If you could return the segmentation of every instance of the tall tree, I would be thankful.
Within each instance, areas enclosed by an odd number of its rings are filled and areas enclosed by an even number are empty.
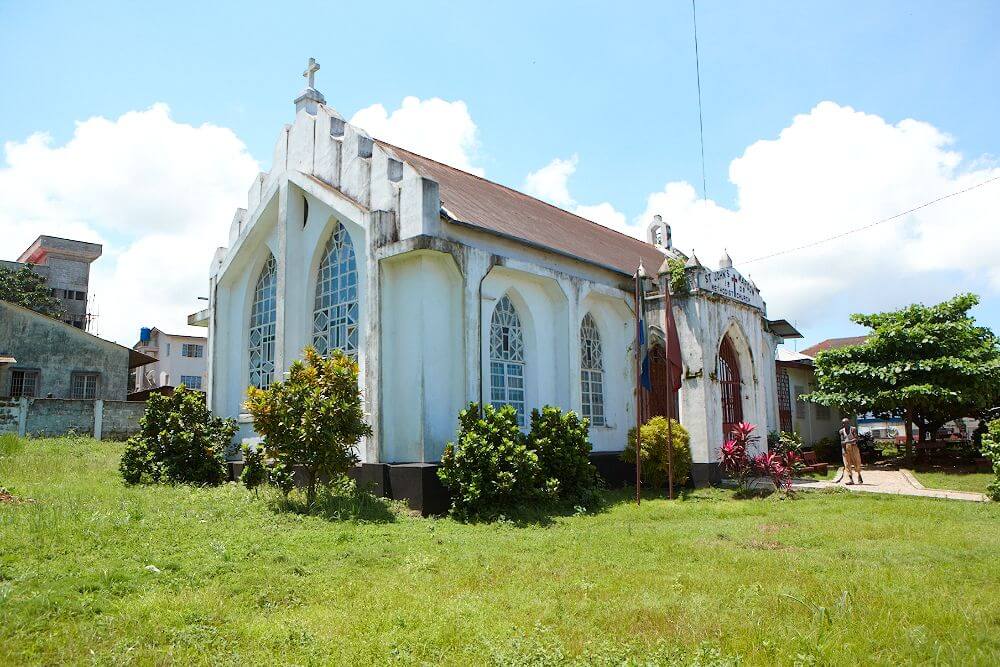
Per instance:
[[[906,458],[912,459],[912,423],[918,423],[922,431],[955,418],[978,414],[994,406],[1000,395],[1000,342],[990,329],[976,325],[968,311],[980,302],[975,294],[961,294],[935,306],[912,305],[895,311],[866,315],[856,313],[850,319],[872,330],[863,344],[822,351],[815,360],[817,390],[806,397],[812,401],[849,410],[904,418],[906,433]]]
[[[59,317],[62,313],[62,307],[60,301],[53,296],[43,277],[33,271],[30,265],[25,265],[18,270],[14,270],[4,267],[0,267],[0,300],[22,306],[51,317]]]

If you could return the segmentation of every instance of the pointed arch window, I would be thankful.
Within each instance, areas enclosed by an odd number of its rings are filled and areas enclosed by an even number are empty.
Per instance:
[[[728,439],[738,423],[743,421],[742,399],[741,395],[742,387],[738,355],[728,334],[723,337],[719,352],[719,370],[718,377],[720,382],[723,429],[724,438]]]
[[[320,354],[326,355],[338,348],[356,360],[358,351],[359,321],[358,286],[358,276],[355,252],[349,235],[343,224],[338,223],[325,246],[318,273],[314,308],[313,345]]]
[[[583,319],[580,330],[581,370],[582,414],[589,419],[592,426],[605,426],[603,380],[603,354],[599,331],[596,323],[591,314],[587,313]]]
[[[276,261],[270,253],[257,280],[254,291],[249,326],[249,385],[264,389],[268,387],[273,376],[276,332]]]
[[[492,317],[490,333],[490,352],[491,402],[494,407],[505,405],[512,405],[517,413],[517,421],[520,426],[525,426],[525,404],[524,381],[525,361],[522,325],[516,309],[506,294],[498,302]]]

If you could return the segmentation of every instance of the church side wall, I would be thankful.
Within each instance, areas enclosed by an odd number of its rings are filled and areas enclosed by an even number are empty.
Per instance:
[[[382,429],[380,460],[391,462],[431,462],[440,460],[446,442],[454,439],[458,413],[464,406],[465,392],[466,356],[464,352],[462,278],[451,256],[440,252],[418,250],[382,262],[381,363]]]

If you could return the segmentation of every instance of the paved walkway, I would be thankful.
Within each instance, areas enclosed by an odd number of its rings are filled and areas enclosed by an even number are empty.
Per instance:
[[[819,489],[835,487],[841,487],[853,492],[865,492],[917,496],[980,502],[988,501],[984,494],[972,492],[931,489],[925,489],[908,469],[890,470],[863,469],[864,484],[845,485],[843,468],[839,469],[837,477],[833,481],[802,479],[796,479],[793,483],[794,489]]]

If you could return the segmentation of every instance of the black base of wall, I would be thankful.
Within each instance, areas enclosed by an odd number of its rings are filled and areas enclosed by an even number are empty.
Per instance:
[[[410,508],[421,512],[423,516],[443,514],[449,510],[451,500],[448,491],[437,476],[438,463],[362,463],[351,469],[347,475],[357,482],[359,488],[366,489],[375,496],[405,501]],[[621,460],[621,452],[597,452],[590,454],[590,458],[607,488],[620,488],[635,483],[635,465]],[[698,487],[716,484],[722,479],[718,465],[714,463],[695,463],[692,467],[692,484]],[[243,467],[243,462],[229,462],[230,479],[238,480]],[[298,486],[304,486],[306,481],[304,471],[296,470],[295,481]]]

